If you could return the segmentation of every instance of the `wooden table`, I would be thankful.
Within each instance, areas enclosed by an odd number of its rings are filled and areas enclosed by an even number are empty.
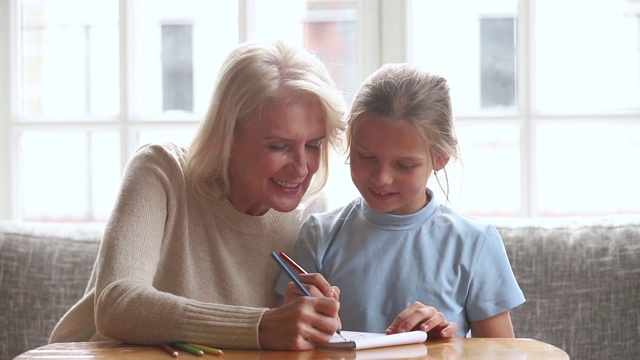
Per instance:
[[[304,360],[319,359],[326,360],[389,359],[426,359],[430,360],[445,359],[516,359],[520,360],[531,359],[557,360],[570,358],[562,349],[533,339],[493,339],[469,338],[463,339],[429,340],[426,343],[355,351],[318,350],[306,351],[261,351],[224,349],[224,354],[220,356],[206,354],[201,357],[181,351],[178,359],[227,360]],[[76,342],[51,344],[27,351],[13,360],[28,360],[89,359],[152,359],[169,360],[174,359],[159,347],[133,345],[109,342]]]

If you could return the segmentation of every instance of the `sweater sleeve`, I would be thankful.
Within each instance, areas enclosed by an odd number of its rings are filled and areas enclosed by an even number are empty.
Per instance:
[[[129,343],[154,344],[164,342],[185,341],[229,348],[259,348],[258,337],[258,325],[265,308],[258,308],[226,305],[198,301],[158,290],[153,286],[164,279],[158,279],[160,258],[167,256],[165,242],[188,235],[187,230],[179,228],[184,225],[173,223],[177,215],[171,212],[186,211],[186,196],[180,193],[185,187],[180,159],[160,146],[148,146],[140,149],[128,163],[114,210],[108,222],[96,265],[95,308],[95,322],[98,333],[105,337]],[[169,279],[174,283],[190,279]],[[173,275],[164,273],[165,278]]]

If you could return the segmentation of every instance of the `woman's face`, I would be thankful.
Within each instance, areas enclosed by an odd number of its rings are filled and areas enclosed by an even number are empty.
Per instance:
[[[289,212],[297,207],[308,189],[312,178],[319,168],[323,143],[326,133],[323,111],[319,100],[310,96],[303,96],[292,102],[281,104],[276,104],[266,108],[261,119],[253,121],[246,126],[240,135],[235,138],[231,149],[230,166],[230,189],[229,200],[236,209],[250,215],[261,215],[271,208],[283,212]]]

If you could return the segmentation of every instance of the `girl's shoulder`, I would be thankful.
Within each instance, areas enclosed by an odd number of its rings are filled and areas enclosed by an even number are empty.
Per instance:
[[[334,219],[346,218],[351,217],[358,213],[362,208],[362,204],[363,198],[357,197],[348,203],[339,207],[312,214],[312,216],[319,220],[324,221],[330,221]]]
[[[331,233],[337,232],[344,226],[346,222],[355,218],[361,208],[361,204],[360,199],[354,199],[354,200],[344,205],[337,208],[321,212],[310,214],[305,221],[304,226],[308,228],[315,228],[319,231]]]
[[[439,213],[434,215],[433,222],[436,225],[440,225],[467,238],[472,235],[501,239],[495,226],[486,220],[467,215],[444,206]]]

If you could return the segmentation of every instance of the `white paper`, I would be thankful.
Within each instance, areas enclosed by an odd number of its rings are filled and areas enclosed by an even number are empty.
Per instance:
[[[339,335],[335,334],[327,344],[321,344],[317,347],[326,348],[349,348],[358,350],[363,349],[375,348],[411,344],[422,343],[426,341],[427,337],[427,333],[423,331],[413,331],[388,335],[381,333],[360,332],[343,330],[341,333],[348,341],[345,342]]]

